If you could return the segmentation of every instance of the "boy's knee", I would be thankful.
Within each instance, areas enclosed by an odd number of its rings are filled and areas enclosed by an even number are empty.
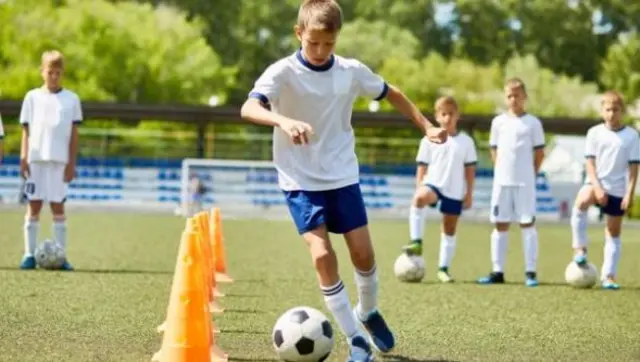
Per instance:
[[[314,265],[317,270],[325,270],[331,267],[331,265],[335,265],[337,260],[336,255],[333,249],[329,246],[324,246],[320,245],[314,246],[312,245],[311,249],[311,253]]]
[[[431,191],[424,187],[421,187],[415,194],[413,200],[413,205],[417,207],[422,208],[428,206],[432,200],[430,200],[434,197],[431,197],[430,192]]]
[[[456,232],[457,224],[457,217],[455,220],[445,217],[443,220],[442,227],[442,231],[445,235],[450,236],[455,236]]]

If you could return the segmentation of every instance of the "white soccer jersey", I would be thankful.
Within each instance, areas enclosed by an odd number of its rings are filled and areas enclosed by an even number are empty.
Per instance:
[[[496,149],[496,162],[494,168],[494,182],[502,186],[523,186],[535,184],[536,177],[534,163],[534,150],[545,146],[544,132],[541,121],[533,115],[525,114],[519,117],[505,113],[497,116],[492,121],[490,135],[490,147]]]
[[[618,197],[624,197],[626,190],[628,179],[628,164],[640,163],[640,138],[637,130],[626,126],[616,131],[610,129],[604,124],[600,124],[590,128],[586,135],[585,150],[585,158],[595,158],[596,173],[599,181],[608,194]],[[584,182],[589,183],[588,177]]]
[[[463,200],[466,189],[465,167],[477,164],[477,156],[475,144],[472,138],[463,132],[459,132],[457,135],[448,137],[447,141],[442,144],[437,144],[430,141],[425,137],[421,141],[416,160],[418,163],[428,165],[428,171],[423,183],[432,185],[438,188],[443,195],[454,200]]]
[[[258,99],[270,106],[272,111],[290,118],[309,123],[315,132],[308,145],[294,145],[283,130],[274,128],[273,153],[273,161],[278,171],[280,188],[286,191],[296,190],[317,191],[336,189],[359,182],[359,166],[355,151],[355,138],[351,123],[353,104],[357,96],[364,96],[380,100],[387,94],[388,86],[380,76],[373,73],[367,66],[356,60],[335,56],[324,66],[315,66],[307,62],[299,52],[280,60],[269,66],[256,82],[249,96]]]
[[[72,128],[73,123],[81,123],[83,118],[80,99],[74,92],[64,89],[54,93],[44,88],[38,88],[30,91],[26,94],[22,106],[20,117],[20,124],[29,127],[29,147],[28,158],[29,162],[50,162],[67,163],[69,159],[69,147]]]

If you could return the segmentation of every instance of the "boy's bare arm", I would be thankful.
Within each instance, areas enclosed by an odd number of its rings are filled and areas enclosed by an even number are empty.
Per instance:
[[[77,158],[78,142],[79,137],[78,132],[78,126],[77,124],[73,124],[72,128],[70,141],[69,146],[69,163],[74,166],[76,165]]]
[[[534,168],[536,176],[539,173],[542,163],[544,159],[544,149],[542,148],[536,148],[534,152]]]
[[[250,99],[246,100],[241,109],[241,117],[253,123],[261,125],[276,127],[280,127],[283,122],[286,122],[287,118],[282,116],[267,109],[264,106],[258,99]]]
[[[465,167],[465,180],[467,188],[466,189],[466,194],[465,198],[470,198],[473,194],[476,172],[476,165],[470,165]]]
[[[635,196],[635,189],[637,184],[638,176],[638,172],[639,168],[638,163],[633,163],[629,165],[629,170],[628,172],[629,178],[627,190],[627,195],[630,199],[631,201]]]
[[[496,162],[497,154],[497,147],[490,147],[489,152],[490,150],[490,156],[493,164],[497,163]]]
[[[403,92],[393,85],[389,85],[389,89],[386,98],[394,107],[397,110],[402,114],[412,120],[413,123],[421,130],[423,134],[426,133],[426,130],[433,127],[438,127],[438,125],[427,118],[422,113],[413,102],[411,102],[407,96]]]
[[[418,188],[422,185],[422,181],[427,174],[428,170],[428,165],[424,164],[418,164],[416,171],[416,188]]]
[[[598,189],[602,190],[602,186],[599,181],[597,177],[596,169],[595,158],[591,157],[587,158],[585,167],[586,167],[587,178],[588,178],[590,184],[594,187]]]

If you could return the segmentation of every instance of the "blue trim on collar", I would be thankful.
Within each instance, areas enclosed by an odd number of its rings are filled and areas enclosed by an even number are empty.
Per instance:
[[[335,56],[332,54],[330,58],[325,64],[317,66],[317,65],[312,64],[306,60],[302,54],[302,53],[301,49],[296,52],[296,57],[299,62],[304,66],[312,71],[321,72],[327,71],[331,69],[335,62]]]

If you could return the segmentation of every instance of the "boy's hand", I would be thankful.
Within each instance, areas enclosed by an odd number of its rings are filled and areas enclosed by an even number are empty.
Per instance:
[[[594,194],[595,192],[595,196],[597,203],[601,206],[606,206],[608,202],[608,197],[605,191],[600,187],[595,187]]]
[[[75,165],[70,163],[68,163],[65,168],[64,175],[64,182],[66,183],[70,183],[73,179],[75,175]]]
[[[431,142],[440,144],[446,142],[448,136],[447,132],[443,129],[438,127],[431,127],[426,130],[426,136]]]
[[[466,194],[463,203],[463,209],[466,210],[470,209],[472,206],[472,195],[470,194]]]
[[[627,193],[623,199],[621,205],[621,209],[625,211],[626,211],[631,208],[631,207],[633,203],[633,196],[632,196]]]
[[[287,120],[280,123],[279,126],[289,137],[295,145],[307,144],[309,143],[309,139],[313,132],[312,127],[308,124],[304,122],[293,120]]]
[[[30,176],[30,171],[28,163],[26,158],[21,158],[20,163],[20,171],[21,175],[24,179],[28,179]]]

